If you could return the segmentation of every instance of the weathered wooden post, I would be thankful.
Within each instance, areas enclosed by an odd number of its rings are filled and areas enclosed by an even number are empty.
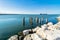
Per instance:
[[[46,15],[46,25],[48,22],[48,17],[47,19],[48,15],[46,13],[45,17]]]
[[[48,19],[46,17],[46,25],[48,23]]]
[[[40,20],[41,18],[40,22],[41,21],[40,23],[42,26],[44,18],[42,13],[39,15],[41,16]]]
[[[33,18],[31,16],[29,19],[30,25],[33,29]]]
[[[36,25],[40,24],[39,23],[39,19],[40,18],[36,17]]]
[[[40,13],[39,24],[40,28],[43,23],[43,15],[44,14]]]
[[[25,17],[23,17],[22,21],[22,25],[25,29]]]
[[[41,27],[41,19],[39,17],[39,27]]]

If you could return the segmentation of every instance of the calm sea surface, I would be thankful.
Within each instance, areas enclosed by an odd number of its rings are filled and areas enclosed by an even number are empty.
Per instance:
[[[44,15],[36,14],[29,14],[31,15],[26,14],[22,15],[23,14],[19,14],[7,15],[9,14],[3,15],[1,13],[0,18],[0,40],[7,40],[7,38],[8,38],[12,35],[14,35],[21,31],[25,29],[33,28],[37,26],[36,23],[35,19],[36,17],[41,18],[42,18],[43,16],[44,20],[43,24],[47,23],[45,22],[46,20],[44,19],[48,18],[48,22],[53,22],[54,24],[58,22],[56,18],[56,17],[60,16],[60,14],[49,14],[45,15],[44,13]],[[34,18],[33,19],[33,27],[30,25],[29,20],[30,17]],[[22,20],[24,16],[25,18],[25,26],[22,26]]]

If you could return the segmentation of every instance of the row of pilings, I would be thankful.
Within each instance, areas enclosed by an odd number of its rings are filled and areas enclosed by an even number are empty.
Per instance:
[[[40,26],[44,24],[44,19],[45,21],[45,24],[49,23],[48,22],[48,18],[43,19],[45,18],[43,16],[40,18],[36,16],[35,19],[36,24],[35,22],[36,26]],[[29,17],[29,21],[28,19],[30,25],[28,26],[31,26],[33,28],[34,21],[33,23],[34,18],[33,17]],[[22,26],[24,26],[25,28],[26,24],[26,19],[25,21],[26,17],[23,17],[22,20]],[[28,24],[27,23],[27,25],[28,25]]]

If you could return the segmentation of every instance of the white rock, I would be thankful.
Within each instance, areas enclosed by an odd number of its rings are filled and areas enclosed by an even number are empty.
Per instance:
[[[45,39],[46,38],[46,34],[45,34],[44,30],[40,29],[38,30],[37,30],[36,34],[40,36]]]
[[[50,30],[54,30],[53,26],[54,28],[53,24],[52,26],[49,26],[48,29]]]
[[[47,25],[48,27],[53,25],[52,21],[51,23],[50,21]]]
[[[53,40],[53,36],[51,35],[53,35],[53,31],[47,30],[45,31],[46,37],[46,39],[49,40]]]
[[[60,40],[60,30],[54,30],[53,34],[54,33],[52,36],[53,36],[53,40],[58,40],[59,37],[59,40]]]
[[[31,38],[34,40],[42,40],[42,38],[41,38],[35,33],[33,34],[31,34]]]
[[[25,37],[24,40],[42,40],[42,38],[40,38],[35,32],[34,34],[30,34]]]
[[[60,29],[60,22],[57,23],[57,24]]]
[[[37,27],[33,29],[32,28],[33,32],[37,31],[40,27],[38,25]]]
[[[56,30],[52,31],[51,30],[47,30],[45,31],[46,37],[46,39],[49,40],[54,40],[58,38],[60,38],[60,30]]]
[[[42,25],[45,27],[47,27],[47,24]]]
[[[18,35],[13,35],[15,36],[11,36],[8,40],[18,40]]]
[[[47,28],[47,25],[45,24],[40,27],[44,30]]]
[[[24,35],[28,35],[30,33],[28,32],[32,30],[29,29],[28,30],[24,30],[23,33]]]
[[[57,19],[60,23],[60,16],[58,16]]]
[[[56,29],[58,28],[58,25],[56,24],[54,24],[53,28]]]
[[[60,25],[60,22],[56,23],[59,25]]]
[[[25,40],[31,40],[32,38],[31,39],[31,34],[27,35],[24,39]]]
[[[60,25],[59,24],[55,24],[53,28],[59,30],[60,30]]]

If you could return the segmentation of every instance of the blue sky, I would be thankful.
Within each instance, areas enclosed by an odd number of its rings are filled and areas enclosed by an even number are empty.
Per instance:
[[[42,13],[55,14],[59,14],[60,12],[60,1],[58,0],[0,0],[0,13],[6,13],[17,14],[15,13],[22,14],[38,14]]]

